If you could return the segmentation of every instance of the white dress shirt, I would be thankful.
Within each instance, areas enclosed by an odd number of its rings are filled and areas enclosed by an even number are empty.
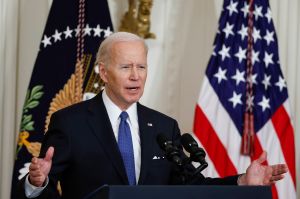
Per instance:
[[[129,116],[127,119],[127,121],[131,130],[133,147],[134,154],[135,170],[136,178],[136,182],[138,182],[140,173],[141,161],[141,148],[139,130],[137,111],[137,103],[133,103],[126,111]],[[117,105],[115,105],[107,95],[105,89],[102,93],[102,98],[110,120],[116,140],[117,142],[118,140],[118,133],[120,121],[120,117],[119,117],[122,111]],[[31,185],[28,179],[28,174],[25,181],[25,194],[27,198],[34,198],[39,196],[47,185],[49,181],[48,176],[44,187],[37,187],[33,185]]]
[[[137,111],[137,103],[133,103],[127,110],[124,110],[128,113],[129,117],[127,119],[131,132],[132,136],[133,149],[134,153],[135,170],[136,178],[136,182],[138,182],[139,177],[140,173],[141,161],[141,145],[140,140],[139,129]],[[118,133],[120,121],[120,117],[119,117],[122,111],[119,107],[112,102],[104,90],[102,95],[103,101],[109,117],[113,130],[116,140],[117,142],[118,140]]]

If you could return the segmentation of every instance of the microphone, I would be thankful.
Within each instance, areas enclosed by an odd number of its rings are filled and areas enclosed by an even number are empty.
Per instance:
[[[157,142],[162,150],[165,151],[167,159],[172,162],[181,167],[183,164],[178,148],[175,146],[174,146],[172,141],[168,140],[164,134],[161,133],[157,135]]]
[[[186,133],[181,136],[181,142],[185,150],[190,153],[190,159],[195,162],[199,162],[201,164],[207,164],[205,160],[206,153],[205,152],[202,148],[198,147],[198,145],[194,138],[188,133]]]

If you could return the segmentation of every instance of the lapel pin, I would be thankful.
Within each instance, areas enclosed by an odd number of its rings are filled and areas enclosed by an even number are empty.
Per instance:
[[[147,123],[148,126],[153,126],[152,123]]]

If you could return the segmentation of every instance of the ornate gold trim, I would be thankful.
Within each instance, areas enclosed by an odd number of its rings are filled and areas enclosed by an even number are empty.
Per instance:
[[[129,10],[125,13],[121,22],[121,27],[120,25],[119,31],[124,31],[133,33],[138,35],[143,38],[147,39],[148,38],[152,38],[152,39],[156,38],[155,34],[150,32],[151,16],[152,0],[139,0],[138,11],[136,7],[137,1],[138,0],[128,0],[129,8]]]

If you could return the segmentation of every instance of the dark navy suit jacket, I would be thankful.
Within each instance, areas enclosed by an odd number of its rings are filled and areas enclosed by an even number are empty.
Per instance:
[[[59,179],[62,190],[62,198],[81,198],[88,194],[97,188],[104,184],[113,185],[127,185],[128,182],[125,169],[107,112],[100,94],[90,100],[76,104],[56,112],[52,116],[48,131],[46,134],[43,142],[40,156],[43,157],[49,146],[53,146],[55,149],[52,167],[49,176],[50,182],[39,198],[59,198],[58,194],[56,190],[56,184]],[[175,143],[180,139],[180,133],[177,122],[173,119],[163,114],[148,108],[138,103],[137,107],[141,146],[141,167],[138,185],[161,185],[176,184],[175,179],[174,165],[165,159],[153,159],[154,156],[163,158],[164,154],[156,142],[156,137],[159,133],[163,133],[171,140]],[[223,179],[215,179],[200,177],[196,184],[236,184],[237,180],[237,176],[230,177]],[[24,196],[24,181],[21,186],[20,196]]]

